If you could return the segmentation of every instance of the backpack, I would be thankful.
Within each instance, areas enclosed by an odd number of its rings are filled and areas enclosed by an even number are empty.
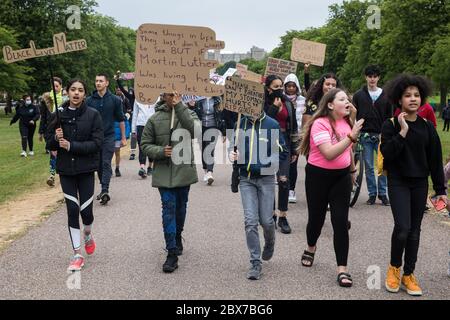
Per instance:
[[[383,169],[384,163],[384,158],[381,151],[381,142],[380,142],[378,147],[377,158],[377,175],[380,176],[387,176],[387,171]],[[390,120],[394,126],[395,127],[394,117],[393,116]]]

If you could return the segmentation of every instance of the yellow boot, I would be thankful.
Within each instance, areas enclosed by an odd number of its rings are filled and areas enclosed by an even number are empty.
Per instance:
[[[407,276],[405,275],[402,276],[402,281],[403,289],[405,289],[409,295],[416,296],[420,296],[422,295],[422,291],[414,274],[412,274]]]
[[[399,291],[400,287],[400,268],[393,267],[392,265],[389,265],[385,283],[386,290],[392,293],[396,293]]]

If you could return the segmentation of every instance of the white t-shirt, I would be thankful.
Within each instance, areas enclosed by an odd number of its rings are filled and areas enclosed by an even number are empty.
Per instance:
[[[383,91],[382,88],[377,88],[377,90],[376,91],[372,91],[368,90],[373,102],[375,102],[381,95]]]

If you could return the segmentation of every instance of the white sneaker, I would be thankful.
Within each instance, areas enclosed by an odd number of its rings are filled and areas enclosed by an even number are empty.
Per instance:
[[[27,154],[30,156],[34,156],[34,152],[32,151],[31,151]]]
[[[213,184],[214,180],[214,179],[211,172],[210,172],[206,175],[208,176],[207,180],[207,184],[210,186]]]
[[[289,192],[289,203],[296,203],[297,201],[296,195],[295,191],[291,190]]]
[[[27,157],[27,155],[26,151],[22,151],[20,155],[22,156],[20,157]]]
[[[208,174],[205,174],[203,180],[204,183],[207,183],[209,177]]]

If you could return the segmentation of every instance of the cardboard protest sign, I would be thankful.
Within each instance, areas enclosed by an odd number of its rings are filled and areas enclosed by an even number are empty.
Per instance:
[[[263,82],[262,81],[262,76],[258,74],[248,70],[248,66],[243,64],[237,63],[236,67],[237,71],[237,74],[243,79],[259,83]]]
[[[236,65],[237,73],[242,76],[242,72],[243,73],[248,70],[248,66],[240,63],[237,63]]]
[[[268,58],[265,76],[266,77],[269,75],[276,75],[280,77],[284,80],[286,76],[292,73],[296,74],[298,64],[299,63],[295,62],[279,59],[272,58]]]
[[[12,63],[29,59],[40,57],[63,54],[65,53],[84,50],[87,49],[87,42],[83,39],[71,41],[67,42],[65,33],[61,33],[53,35],[53,42],[54,46],[49,48],[41,49],[37,49],[35,45],[34,41],[30,41],[30,48],[15,50],[9,46],[3,46],[3,56],[6,63]]]
[[[261,115],[263,109],[265,93],[263,85],[234,76],[230,79],[226,80],[225,87],[224,109],[252,117],[256,119]]]
[[[218,61],[205,60],[205,53],[210,49],[222,49],[226,46],[223,41],[217,41],[215,32],[209,28],[203,27],[184,26],[153,24],[145,24],[140,26],[137,32],[135,80],[135,89],[136,99],[142,103],[153,103],[158,98],[160,93],[176,91],[180,94],[203,96],[221,96],[225,91],[223,86],[211,84],[210,79],[210,70],[218,66]]]
[[[294,38],[292,43],[291,60],[300,62],[305,63],[309,63],[313,65],[320,66],[324,65],[326,50],[326,44],[311,41],[296,39]]]

